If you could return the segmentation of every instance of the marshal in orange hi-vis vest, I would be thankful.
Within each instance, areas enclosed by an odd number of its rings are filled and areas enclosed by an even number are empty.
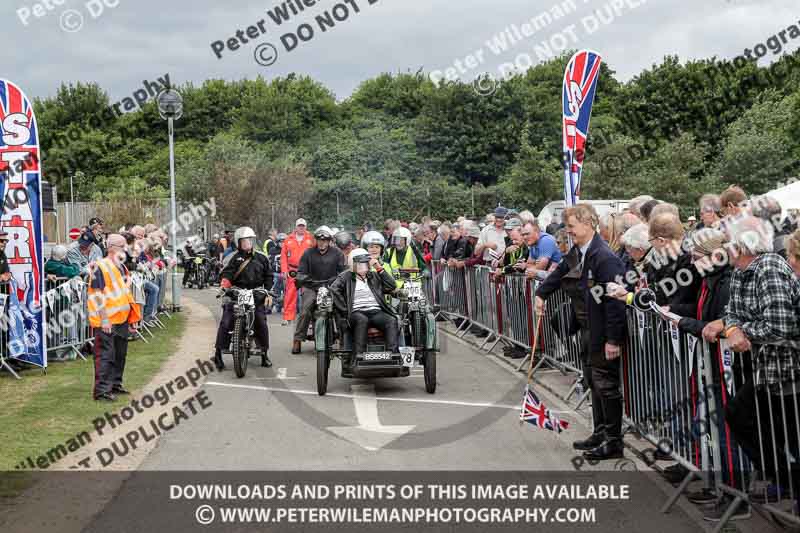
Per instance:
[[[101,290],[89,287],[88,306],[90,325],[95,328],[100,328],[102,321],[99,308],[103,307],[112,326],[123,323],[137,323],[141,318],[141,313],[139,309],[139,305],[135,303],[129,287],[117,266],[107,257],[95,263],[103,275],[105,288]]]

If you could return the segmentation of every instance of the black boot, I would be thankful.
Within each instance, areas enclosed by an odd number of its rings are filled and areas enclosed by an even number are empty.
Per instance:
[[[221,353],[217,352],[211,359],[214,363],[217,370],[220,371],[224,370],[225,366],[222,358]]]
[[[261,362],[261,366],[264,367],[268,368],[272,367],[272,362],[266,352],[264,352],[263,354],[262,352]]]
[[[573,442],[573,448],[577,450],[586,451],[591,450],[599,446],[605,441],[605,437],[604,432],[595,432],[586,439]]]
[[[624,445],[622,439],[610,439],[593,449],[583,453],[584,458],[591,461],[596,461],[614,459],[620,459],[624,457]]]

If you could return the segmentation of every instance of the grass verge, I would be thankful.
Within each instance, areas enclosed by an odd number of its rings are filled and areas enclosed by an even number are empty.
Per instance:
[[[123,396],[113,404],[96,402],[91,398],[94,379],[94,363],[90,356],[86,361],[79,360],[50,364],[45,375],[38,369],[27,370],[22,374],[23,380],[17,380],[6,373],[0,373],[0,478],[7,477],[1,473],[15,470],[15,466],[29,456],[34,460],[58,444],[62,444],[80,432],[92,430],[91,421],[110,409],[126,404],[130,400]],[[163,320],[167,329],[154,329],[155,338],[151,338],[146,334],[149,344],[139,340],[130,343],[124,375],[124,386],[133,392],[145,386],[159,370],[164,362],[177,350],[185,325],[185,317],[179,313],[174,313],[171,318]],[[0,482],[0,498],[5,492],[14,493],[23,485],[25,476],[14,476],[16,487],[3,487]]]

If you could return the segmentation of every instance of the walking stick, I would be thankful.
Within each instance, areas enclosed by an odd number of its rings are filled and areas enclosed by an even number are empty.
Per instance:
[[[519,425],[522,426],[523,422],[523,417],[527,395],[529,389],[532,381],[533,369],[533,363],[534,355],[538,342],[539,330],[542,318],[542,313],[537,316],[536,326],[534,336],[534,341],[532,345],[531,350],[528,374],[525,393],[523,397],[520,414]]]
[[[537,318],[534,339],[530,356],[527,384],[530,385],[532,381],[533,370],[534,366],[533,363],[534,355],[536,348],[538,344],[538,339],[541,322],[542,318],[542,314],[537,316]]]

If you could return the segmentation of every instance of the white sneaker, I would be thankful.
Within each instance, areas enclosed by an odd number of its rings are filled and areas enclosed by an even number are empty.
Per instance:
[[[287,326],[289,325],[289,321],[284,319],[283,321],[282,319],[281,325],[283,326]]]

